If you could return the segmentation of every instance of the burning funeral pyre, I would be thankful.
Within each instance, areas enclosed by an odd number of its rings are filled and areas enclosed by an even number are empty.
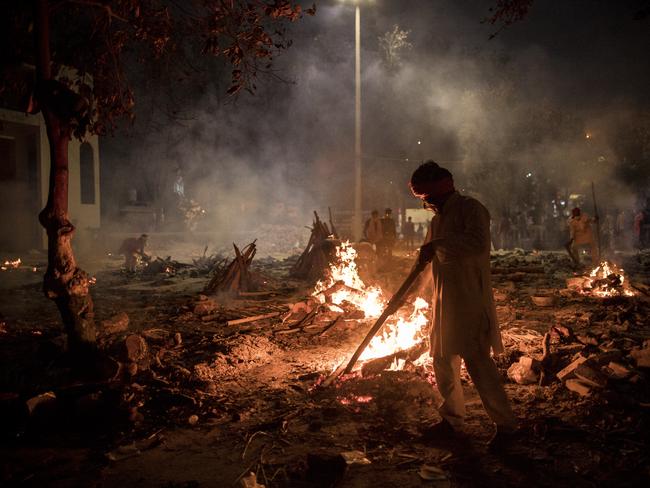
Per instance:
[[[605,298],[621,296],[634,296],[635,294],[628,283],[625,279],[624,270],[612,263],[603,260],[597,267],[590,271],[589,275],[568,279],[568,286],[571,288],[577,288],[582,294]]]
[[[353,309],[363,313],[364,318],[369,319],[377,318],[389,302],[382,289],[376,286],[367,286],[359,276],[356,262],[357,252],[349,242],[342,242],[336,249],[336,258],[327,271],[325,279],[317,282],[312,295],[322,304],[328,304],[348,310]],[[405,306],[385,324],[380,334],[374,337],[359,359],[361,362],[391,356],[398,352],[411,350],[426,351],[428,318],[427,313],[429,306],[427,301],[419,297]],[[392,369],[399,369],[401,365],[396,363]]]

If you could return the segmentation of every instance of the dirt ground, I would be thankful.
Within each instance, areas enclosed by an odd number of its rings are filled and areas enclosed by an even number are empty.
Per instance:
[[[521,438],[506,452],[493,454],[485,446],[494,430],[470,381],[464,376],[467,408],[466,429],[457,439],[423,442],[420,431],[439,419],[435,409],[439,400],[430,363],[407,363],[404,370],[350,375],[326,387],[321,381],[353,352],[373,322],[356,318],[327,316],[307,326],[289,327],[280,320],[291,305],[308,297],[312,286],[286,277],[291,260],[257,259],[257,270],[266,277],[268,294],[226,299],[200,296],[210,277],[188,267],[162,273],[127,276],[121,269],[121,261],[107,256],[87,258],[81,264],[97,278],[93,293],[102,349],[106,354],[106,376],[89,378],[72,371],[63,353],[63,340],[55,307],[39,293],[45,256],[35,252],[22,257],[22,267],[0,273],[0,423],[2,431],[0,483],[5,486],[70,486],[210,487],[253,486],[249,472],[266,487],[501,486],[648,486],[650,476],[649,433],[650,394],[647,358],[650,336],[648,289],[650,268],[642,255],[616,255],[636,289],[634,297],[597,298],[566,289],[566,279],[574,275],[561,253],[498,253],[493,256],[495,298],[507,352],[496,359],[521,426]],[[545,386],[515,383],[505,372],[522,357],[541,360],[544,333],[550,332],[552,357],[543,365],[550,373]],[[600,374],[579,395],[554,375],[581,356],[589,359]],[[379,279],[386,290],[396,290],[412,259],[401,254]],[[229,326],[228,320],[277,312],[275,317]],[[532,304],[531,295],[553,295],[553,304],[541,307]],[[129,324],[115,317],[125,311]],[[165,248],[165,255],[182,255]]]

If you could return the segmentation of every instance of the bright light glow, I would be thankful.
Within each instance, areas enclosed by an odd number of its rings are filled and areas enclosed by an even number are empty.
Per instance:
[[[6,260],[0,268],[1,270],[5,271],[9,269],[16,269],[20,267],[22,263],[21,259],[19,258],[17,259],[12,261],[10,260]]]
[[[532,177],[532,172],[530,172],[526,174],[526,178],[528,178]]]
[[[388,301],[380,287],[366,286],[359,276],[356,262],[357,252],[348,241],[344,241],[336,250],[336,261],[330,265],[326,279],[317,283],[313,294],[323,303],[326,299],[323,292],[340,282],[346,286],[330,295],[329,301],[336,305],[342,305],[346,302],[355,308],[364,312],[365,318],[377,318],[383,311]],[[388,356],[396,352],[409,349],[423,341],[428,322],[427,313],[429,306],[428,302],[421,298],[417,298],[412,307],[404,307],[387,321],[381,333],[374,337],[359,359],[361,361]],[[404,365],[402,361],[391,367],[401,369]]]
[[[426,315],[426,311],[429,307],[428,303],[423,299],[418,297],[414,304],[413,312],[407,317],[398,317],[397,323],[388,327],[385,327],[383,333],[374,337],[359,359],[361,361],[388,356],[398,351],[408,349],[416,345],[423,340],[422,332],[428,321]]]

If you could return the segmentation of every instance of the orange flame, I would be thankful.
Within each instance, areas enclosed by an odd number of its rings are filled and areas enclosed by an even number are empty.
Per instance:
[[[344,241],[336,250],[336,260],[329,268],[326,279],[317,283],[313,294],[323,301],[326,297],[321,293],[338,282],[343,282],[347,287],[332,294],[330,300],[335,305],[340,305],[346,302],[364,313],[366,318],[375,318],[381,315],[388,301],[379,287],[371,286],[366,286],[359,276],[356,262],[357,252],[349,241]],[[424,340],[424,333],[428,319],[426,314],[429,308],[428,302],[421,298],[416,298],[410,313],[403,309],[386,322],[380,335],[374,337],[359,359],[363,361],[388,356],[399,351],[409,349]],[[402,369],[403,364],[394,364],[391,369]]]
[[[635,294],[630,288],[625,279],[624,270],[609,262],[603,261],[590,272],[588,283],[589,293],[601,297],[626,296],[634,296]],[[612,281],[608,282],[611,277]]]

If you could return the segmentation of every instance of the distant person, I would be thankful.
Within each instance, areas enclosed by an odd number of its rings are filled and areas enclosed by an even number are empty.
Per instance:
[[[422,223],[419,223],[417,228],[416,231],[417,237],[419,241],[422,241],[425,237],[426,233],[425,228]]]
[[[386,207],[384,216],[381,221],[382,236],[377,245],[377,249],[379,258],[385,266],[392,256],[392,251],[397,237],[396,224],[392,216],[392,210]]]
[[[628,213],[624,209],[620,209],[616,216],[614,234],[615,232],[615,236],[616,248],[620,250],[625,250],[629,249],[630,242],[629,241],[629,236],[631,228],[632,227],[628,219]]]
[[[382,237],[382,228],[381,221],[379,217],[379,213],[376,209],[371,212],[371,217],[365,222],[364,229],[364,235],[365,239],[373,245],[376,246]]]
[[[634,229],[637,240],[638,246],[641,250],[650,247],[650,196],[646,201],[645,207],[636,213],[634,221]]]
[[[571,258],[576,266],[580,266],[580,252],[584,247],[589,247],[592,265],[597,265],[600,258],[598,248],[591,227],[591,223],[596,221],[581,211],[581,209],[577,207],[572,210],[572,215],[568,222],[569,231],[570,235],[570,239],[566,246]]]
[[[175,196],[180,200],[184,199],[185,197],[184,184],[184,180],[181,167],[176,169],[176,175],[173,184],[172,191]]]
[[[412,221],[412,217],[409,216],[404,224],[402,233],[403,235],[407,251],[411,251],[414,247],[415,231],[415,227]]]
[[[512,222],[509,215],[503,214],[499,220],[497,226],[498,246],[501,249],[508,249],[510,246],[510,237],[512,233]]]
[[[614,240],[615,224],[615,220],[614,216],[610,213],[606,213],[601,228],[602,249],[610,251],[614,249],[615,245]]]
[[[515,246],[520,248],[524,247],[524,240],[528,238],[528,227],[526,215],[522,211],[518,211],[515,215],[515,223],[514,221],[516,235],[515,240]]]
[[[124,255],[125,261],[125,267],[127,271],[132,273],[136,271],[138,256],[145,260],[149,260],[149,256],[145,253],[145,249],[148,237],[146,234],[142,234],[139,238],[128,238],[123,241],[117,253]]]

